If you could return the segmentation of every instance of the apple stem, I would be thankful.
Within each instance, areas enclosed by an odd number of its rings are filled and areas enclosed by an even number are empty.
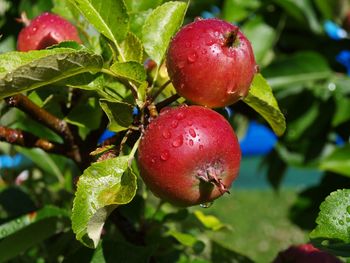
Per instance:
[[[230,32],[226,34],[225,33],[225,37],[224,46],[228,47],[232,47],[237,46],[239,40],[237,38],[238,33],[239,29],[237,26],[235,29]]]
[[[31,21],[27,16],[25,12],[22,12],[20,18],[16,18],[16,21],[23,24],[25,27],[29,26]]]

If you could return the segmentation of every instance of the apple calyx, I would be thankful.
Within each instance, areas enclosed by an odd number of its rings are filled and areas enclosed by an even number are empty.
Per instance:
[[[225,38],[223,46],[230,47],[236,47],[238,46],[240,42],[238,38],[237,37],[239,29],[237,26],[235,29],[226,34],[225,33]]]
[[[228,193],[230,194],[229,190],[219,177],[221,177],[221,176],[223,172],[223,168],[219,165],[211,165],[203,169],[199,169],[197,172],[196,177],[203,181],[207,183],[211,183],[218,188],[221,194]]]

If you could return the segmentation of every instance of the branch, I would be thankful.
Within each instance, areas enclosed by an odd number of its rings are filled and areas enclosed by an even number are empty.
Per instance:
[[[64,154],[66,151],[64,145],[54,143],[49,141],[45,139],[40,138],[30,133],[21,130],[8,128],[6,127],[0,126],[0,141],[4,141],[13,144],[29,148],[31,148],[35,147],[40,148],[47,152],[59,154]]]
[[[6,99],[7,104],[10,106],[15,107],[21,110],[27,114],[35,120],[41,123],[57,133],[62,136],[65,141],[69,142],[73,142],[73,136],[66,122],[57,118],[57,117],[53,115],[44,109],[38,106],[25,96],[21,94],[18,94],[13,96]]]
[[[72,159],[79,164],[81,161],[81,157],[78,145],[76,145],[74,137],[68,125],[65,121],[58,118],[50,113],[44,109],[38,106],[25,96],[21,94],[18,94],[13,96],[6,99],[6,103],[10,106],[15,107],[21,110],[27,114],[32,118],[42,124],[49,128],[61,136],[69,147],[69,155],[72,155]]]

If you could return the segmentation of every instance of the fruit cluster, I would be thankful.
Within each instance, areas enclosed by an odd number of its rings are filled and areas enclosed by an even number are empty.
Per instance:
[[[257,68],[252,48],[250,43],[237,26],[218,19],[199,19],[183,27],[172,40],[168,50],[166,62],[168,73],[177,93],[185,98],[190,102],[201,106],[183,106],[165,110],[147,126],[139,147],[139,165],[142,178],[152,192],[163,199],[180,206],[188,206],[207,203],[212,201],[228,191],[233,181],[237,176],[240,164],[241,154],[236,136],[230,124],[220,114],[209,108],[223,107],[231,104],[246,96]],[[17,47],[19,51],[38,50],[68,40],[81,42],[75,27],[63,18],[51,13],[45,13],[30,21],[23,21],[26,25],[19,34]]]
[[[146,130],[139,148],[139,163],[142,178],[154,193],[163,199],[180,206],[188,206],[210,202],[227,192],[238,173],[241,156],[239,145],[235,134],[230,124],[219,114],[208,108],[222,107],[227,106],[246,96],[257,68],[252,48],[250,43],[237,26],[218,19],[198,19],[192,23],[185,26],[174,36],[169,47],[166,61],[168,73],[177,93],[193,103],[201,106],[180,107],[162,112],[159,117],[152,121]]]

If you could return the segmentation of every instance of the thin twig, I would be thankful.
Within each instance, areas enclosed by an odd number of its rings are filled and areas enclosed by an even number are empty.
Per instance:
[[[155,100],[161,93],[171,82],[171,80],[169,80],[165,82],[157,91],[152,97],[151,100],[152,102],[155,101]]]
[[[157,103],[156,107],[159,112],[162,108],[163,108],[169,105],[179,99],[181,97],[177,94],[175,94],[170,97],[158,103]]]

